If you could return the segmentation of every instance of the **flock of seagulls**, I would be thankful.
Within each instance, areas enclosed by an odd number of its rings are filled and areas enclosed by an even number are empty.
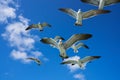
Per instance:
[[[62,42],[63,39],[59,39],[57,43],[54,39],[45,37],[46,38],[42,38],[40,41],[46,44],[49,44],[53,46],[58,49],[60,53],[60,57],[63,59],[69,58],[68,57],[68,56],[66,52],[67,49],[71,47],[71,46],[77,42],[82,40],[86,40],[92,37],[92,35],[90,34],[75,34],[71,36],[66,42]]]
[[[81,69],[84,69],[86,64],[89,62],[93,61],[93,60],[101,58],[101,56],[87,56],[81,59],[75,60],[69,60],[69,57],[67,53],[66,52],[67,50],[71,48],[71,50],[72,48],[74,53],[78,53],[79,52],[78,49],[83,47],[84,48],[89,49],[89,47],[85,44],[80,41],[85,40],[87,40],[92,37],[92,34],[73,34],[69,39],[65,41],[65,39],[64,38],[60,36],[56,36],[53,38],[45,37],[40,40],[41,43],[42,41],[42,43],[50,45],[53,49],[54,48],[58,49],[59,53],[59,55],[63,61],[63,62],[60,63],[63,64],[69,64],[73,65],[77,64]],[[84,12],[80,10],[82,9],[78,9],[78,11],[76,11],[70,8],[59,8],[59,10],[67,14],[75,19],[77,21],[73,24],[76,26],[82,26],[82,22],[85,18],[86,19],[102,14],[106,14],[112,12],[109,10],[103,10],[104,6],[113,5],[111,4],[119,3],[120,1],[120,0],[79,0],[82,2],[90,4],[97,6],[98,6],[98,10],[91,10]],[[44,23],[32,24],[28,26],[25,30],[29,30],[33,28],[37,28],[41,31],[43,31],[44,27],[51,27],[51,25],[45,22]],[[41,61],[37,58],[33,57],[29,57],[25,59],[32,60],[38,64],[39,65],[41,65]],[[67,59],[68,57],[68,61]]]

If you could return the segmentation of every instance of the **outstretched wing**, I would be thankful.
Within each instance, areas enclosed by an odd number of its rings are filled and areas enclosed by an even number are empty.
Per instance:
[[[28,30],[34,28],[38,28],[38,26],[34,24],[32,24],[28,26],[25,30]]]
[[[77,12],[69,8],[60,8],[59,10],[65,13],[66,13],[74,18],[76,18],[77,14],[76,15]]]
[[[68,61],[64,61],[60,64],[73,64],[71,65],[76,64],[77,64],[77,61],[73,60],[66,60]]]
[[[35,61],[39,66],[41,63],[41,61],[39,59],[31,57],[27,58],[25,59],[27,59]]]
[[[56,41],[54,39],[50,38],[42,38],[40,41],[46,44],[49,44],[56,47],[58,46]]]
[[[120,2],[120,0],[107,0],[105,3],[105,5],[109,5],[113,4],[118,3]]]
[[[30,58],[25,58],[31,60],[35,60],[35,58],[29,57]]]
[[[66,49],[70,47],[75,43],[80,40],[85,40],[91,38],[93,36],[90,34],[75,34],[71,36],[64,44],[64,48]]]
[[[81,0],[82,2],[91,4],[97,6],[99,5],[99,0]]]
[[[51,25],[46,22],[45,22],[40,25],[43,27],[47,27],[45,26],[51,27]]]
[[[76,48],[79,49],[81,47],[85,47],[83,48],[89,49],[89,48],[86,44],[82,43],[80,43],[76,45]]]
[[[96,59],[98,59],[102,56],[86,56],[85,58],[81,59],[81,62],[84,63],[89,62]]]
[[[105,14],[111,12],[108,10],[90,10],[88,11],[83,13],[83,18],[86,19],[84,18],[88,18],[101,14]]]

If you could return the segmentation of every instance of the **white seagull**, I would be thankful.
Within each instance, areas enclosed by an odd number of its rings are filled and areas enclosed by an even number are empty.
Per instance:
[[[51,27],[51,25],[45,22],[43,23],[39,24],[41,23],[36,24],[32,24],[28,26],[25,30],[29,30],[33,28],[39,28],[40,31],[43,31],[43,28],[47,26],[50,27]]]
[[[75,44],[74,43],[71,47],[74,51],[74,53],[78,53],[78,49],[82,47],[88,49],[90,48],[85,44],[80,42],[81,43]]]
[[[83,2],[91,4],[99,7],[99,8],[101,11],[104,7],[105,6],[111,5],[117,3],[119,3],[120,1],[120,0],[80,0]]]
[[[78,26],[82,26],[82,20],[95,16],[100,15],[98,14],[103,14],[111,12],[108,10],[91,10],[84,12],[81,11],[81,9],[78,9],[77,13],[75,10],[68,8],[60,8],[59,10],[65,13],[66,13],[71,16],[75,19],[76,19],[75,25]]]
[[[39,59],[31,57],[27,57],[29,58],[25,58],[27,59],[35,61],[38,65],[41,65],[41,61]]]
[[[92,35],[90,34],[75,34],[71,36],[67,41],[63,43],[61,38],[58,42],[58,44],[54,39],[50,38],[45,37],[47,38],[42,38],[40,41],[46,44],[49,44],[54,46],[59,50],[60,54],[60,56],[62,59],[67,58],[68,58],[67,53],[66,55],[66,50],[70,47],[75,43],[78,41],[82,40],[86,40],[92,37]]]
[[[89,62],[93,61],[92,60],[98,59],[102,56],[87,56],[82,59],[74,60],[70,60],[64,61],[60,64],[69,64],[73,65],[77,64],[81,69],[85,69],[85,65]]]

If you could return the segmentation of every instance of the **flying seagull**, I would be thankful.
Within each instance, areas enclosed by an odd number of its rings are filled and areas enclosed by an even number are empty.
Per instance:
[[[63,37],[59,36],[55,36],[54,40],[57,41],[61,40],[59,39],[65,40]]]
[[[77,43],[79,44],[74,44],[70,47],[74,50],[74,53],[78,53],[78,49],[82,47],[88,49],[90,48],[85,44],[83,43]]]
[[[80,0],[83,2],[91,4],[99,7],[100,10],[102,10],[104,6],[113,5],[111,4],[119,3],[120,1],[120,0]]]
[[[75,64],[79,65],[80,68],[83,69],[85,68],[85,66],[87,63],[92,61],[93,60],[98,59],[102,56],[87,56],[82,59],[74,60],[70,60],[64,61],[60,64],[68,64],[75,65]]]
[[[41,61],[39,59],[31,57],[27,58],[25,59],[27,59],[35,61],[38,65],[41,65]]]
[[[60,8],[59,10],[71,16],[75,19],[76,19],[75,26],[82,26],[82,20],[92,17],[96,16],[100,14],[105,14],[111,12],[108,10],[91,10],[84,12],[80,11],[82,10],[80,9],[76,12],[75,10],[68,8]]]
[[[43,31],[43,28],[47,26],[50,27],[51,27],[51,25],[45,22],[43,23],[39,24],[41,23],[36,24],[32,24],[28,26],[25,30],[29,30],[33,28],[39,28],[40,31]]]
[[[67,53],[66,55],[66,50],[70,47],[75,43],[78,41],[82,40],[86,40],[92,37],[92,35],[90,34],[75,34],[71,36],[67,41],[63,43],[61,38],[57,43],[54,39],[50,38],[45,37],[47,38],[42,38],[40,41],[46,44],[49,44],[54,46],[58,49],[60,53],[60,57],[63,59],[68,58]]]

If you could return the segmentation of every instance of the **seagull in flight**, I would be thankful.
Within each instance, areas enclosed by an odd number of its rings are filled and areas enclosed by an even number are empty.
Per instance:
[[[120,2],[120,0],[80,0],[83,2],[94,5],[100,7],[97,9],[101,10],[105,7],[103,6],[106,6],[118,3]]]
[[[80,42],[81,43],[75,44],[74,43],[71,47],[74,51],[74,53],[78,53],[78,49],[82,47],[88,49],[90,48],[85,44]]]
[[[41,65],[41,61],[39,59],[31,57],[27,57],[29,58],[25,58],[27,59],[35,61],[38,65]]]
[[[69,15],[75,19],[76,20],[75,25],[76,26],[82,26],[82,22],[84,19],[88,19],[88,18],[96,16],[100,14],[105,14],[111,12],[108,10],[91,10],[84,12],[81,11],[81,9],[78,9],[78,11],[76,11],[70,8],[60,8],[59,10]]]
[[[40,25],[40,23],[36,24],[32,24],[28,26],[25,30],[29,30],[33,28],[37,28],[41,31],[43,31],[43,28],[47,26],[50,27],[51,27],[51,25],[45,22],[41,23]]]
[[[73,65],[77,64],[81,69],[85,69],[85,65],[89,62],[93,61],[92,60],[98,59],[102,56],[87,56],[81,59],[75,60],[70,60],[64,61],[60,64],[69,64]]]
[[[75,34],[71,36],[66,42],[62,42],[62,39],[61,39],[57,42],[53,39],[52,38],[48,38],[46,37],[41,39],[40,41],[46,44],[51,44],[49,45],[56,46],[54,47],[58,49],[60,53],[60,57],[63,59],[68,58],[67,53],[66,55],[66,50],[72,46],[72,45],[78,41],[82,40],[86,40],[92,37],[92,35],[90,34]]]

